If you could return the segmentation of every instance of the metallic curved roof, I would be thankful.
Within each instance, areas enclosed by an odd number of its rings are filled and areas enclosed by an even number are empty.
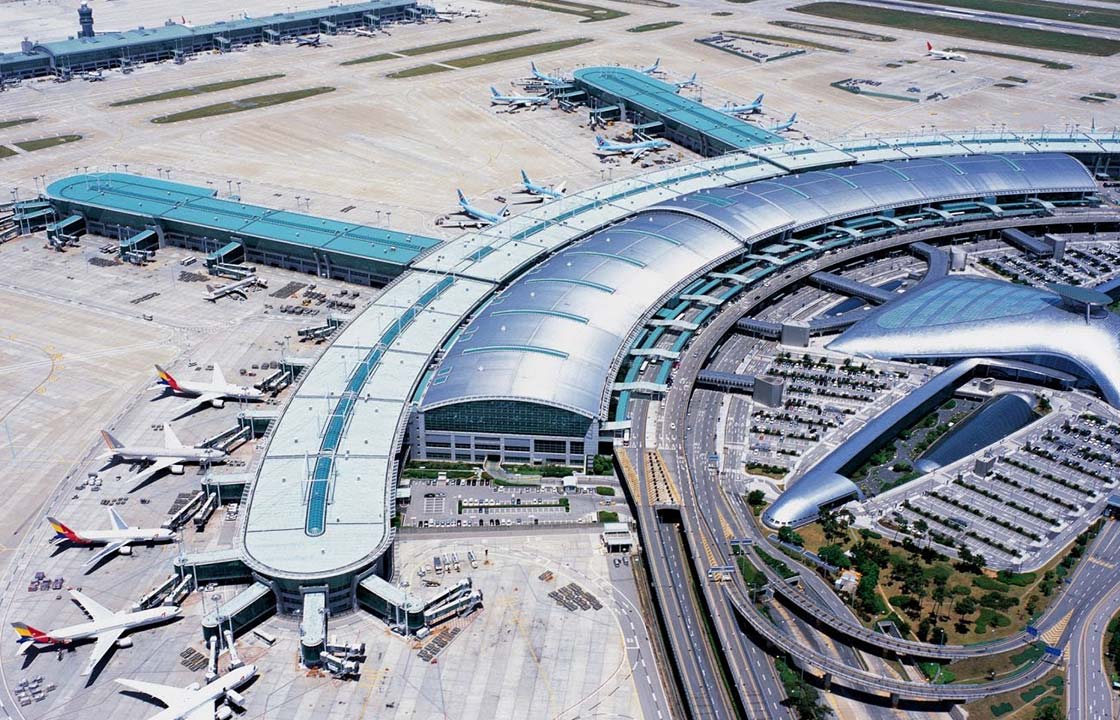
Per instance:
[[[710,224],[694,218],[662,212],[648,212],[596,233],[556,254],[516,280],[484,307],[461,333],[428,386],[423,403],[423,410],[465,400],[502,399],[542,402],[590,417],[600,416],[604,382],[621,347],[643,315],[659,304],[659,299],[682,282],[742,248],[738,242]]]
[[[793,490],[788,490],[763,512],[762,519],[767,526],[777,528],[789,525],[796,526],[817,518],[821,507],[848,497],[863,497],[856,484],[846,477],[835,472],[814,468],[798,480]]]
[[[857,323],[827,345],[831,350],[873,358],[948,358],[1003,357],[1022,358],[1057,366],[1094,382],[1109,403],[1120,408],[1120,317],[1110,312],[1086,320],[1084,314],[1063,304],[1061,296],[1045,290],[972,276],[953,276],[915,290]]]
[[[1097,187],[1089,171],[1077,160],[1065,154],[1046,153],[1029,155],[978,155],[950,158],[931,158],[895,161],[808,172],[740,185],[700,191],[671,200],[655,207],[701,215],[734,233],[746,242],[757,240],[779,229],[797,230],[866,213],[872,209],[898,207],[919,203],[1023,193],[1070,192],[1094,192]]]
[[[654,310],[661,298],[692,277],[743,249],[736,239],[749,243],[789,228],[808,227],[893,206],[1002,195],[1053,192],[1093,192],[1097,186],[1081,162],[1061,153],[920,159],[808,172],[726,188],[699,191],[653,207],[564,249],[515,280],[471,320],[446,355],[426,391],[421,410],[469,400],[504,399],[545,403],[595,418],[605,412],[604,386],[611,379],[617,358],[643,317]]]

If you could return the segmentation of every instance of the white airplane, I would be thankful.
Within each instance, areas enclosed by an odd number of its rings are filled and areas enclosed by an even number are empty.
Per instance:
[[[321,42],[320,35],[314,35],[316,36],[298,37],[296,39],[297,46],[304,47],[321,47]]]
[[[676,88],[678,92],[685,88],[691,87],[695,87],[698,85],[697,74],[694,72],[691,77],[684,81],[677,83],[673,83]]]
[[[217,287],[207,285],[208,293],[204,299],[211,302],[215,302],[219,299],[227,295],[238,295],[243,299],[247,299],[247,294],[246,290],[258,286],[267,288],[267,282],[254,275],[251,275],[243,279]]]
[[[157,384],[168,388],[175,394],[191,397],[193,399],[181,407],[178,417],[198,406],[208,404],[216,408],[222,408],[226,400],[263,401],[263,393],[255,388],[233,384],[226,381],[220,367],[216,363],[213,367],[211,382],[207,383],[184,381],[180,382],[160,366],[155,366],[159,379]]]
[[[128,647],[132,645],[131,639],[122,639],[122,635],[131,630],[167,621],[178,616],[180,609],[176,606],[166,606],[133,612],[125,611],[113,612],[77,590],[69,590],[72,596],[90,618],[90,622],[46,632],[41,631],[20,622],[11,623],[18,634],[21,656],[34,646],[69,646],[75,641],[95,639],[95,644],[89,660],[81,673],[82,677],[90,675],[113,647]]]
[[[523,187],[522,192],[532,195],[553,199],[563,197],[565,183],[550,187],[537,184],[532,182],[525,171],[521,170],[522,185]]]
[[[927,56],[932,57],[938,60],[949,60],[966,61],[967,59],[966,55],[957,52],[937,50],[933,46],[931,42],[927,41]]]
[[[508,205],[504,205],[497,213],[491,213],[483,210],[471,204],[464,195],[461,190],[457,189],[458,199],[461,214],[465,215],[486,225],[491,225],[502,221],[508,210]]]
[[[551,85],[562,85],[567,84],[567,81],[562,78],[557,76],[553,76],[540,72],[536,67],[534,62],[531,62],[531,67],[532,79]]]
[[[780,133],[790,129],[796,122],[797,118],[797,114],[795,111],[787,121],[781,122],[767,128],[768,131],[774,133]]]
[[[182,444],[171,428],[170,424],[164,424],[164,446],[125,446],[105,430],[100,431],[109,451],[102,458],[111,458],[116,461],[135,462],[151,462],[149,466],[132,478],[133,485],[128,492],[134,491],[155,473],[167,469],[173,474],[184,474],[183,463],[222,463],[228,457],[226,453],[215,448],[187,446]]]
[[[73,530],[55,518],[48,516],[47,519],[56,534],[52,541],[55,545],[68,542],[78,545],[102,545],[105,546],[84,564],[86,568],[92,567],[106,557],[114,553],[131,554],[131,544],[149,542],[165,542],[173,540],[175,536],[172,530],[163,528],[150,528],[130,527],[113,507],[108,508],[112,530]]]
[[[491,87],[491,105],[501,105],[508,106],[511,111],[520,108],[531,107],[535,108],[541,106],[549,104],[552,98],[543,95],[539,96],[533,95],[526,96],[504,95],[499,92],[496,88]]]
[[[653,138],[649,140],[633,142],[621,142],[609,141],[596,134],[596,154],[602,156],[608,156],[624,154],[632,154],[634,162],[649,152],[657,152],[669,148],[671,143],[662,139]]]
[[[731,103],[727,103],[719,109],[726,114],[734,116],[752,114],[761,112],[764,94],[760,94],[753,102],[745,104],[737,105]]]
[[[356,28],[352,31],[355,35],[364,37],[375,38],[379,35],[373,31],[360,28]]]
[[[166,709],[153,716],[150,720],[214,720],[217,712],[217,703],[222,700],[243,707],[244,698],[235,690],[257,675],[256,665],[249,664],[231,671],[204,686],[194,683],[184,688],[128,679],[116,679],[116,682],[131,690],[151,697],[165,705]]]
[[[644,68],[640,68],[640,72],[647,75],[651,75],[659,73],[660,58],[656,58],[654,63],[649,66]]]

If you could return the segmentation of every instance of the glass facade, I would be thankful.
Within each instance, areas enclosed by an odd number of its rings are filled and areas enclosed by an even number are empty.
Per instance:
[[[584,438],[592,422],[589,418],[569,411],[533,403],[510,401],[489,400],[458,403],[428,410],[423,416],[426,430],[458,432],[479,432],[503,434],[558,436]]]

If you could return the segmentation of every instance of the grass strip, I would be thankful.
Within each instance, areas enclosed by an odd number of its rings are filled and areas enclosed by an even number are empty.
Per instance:
[[[111,103],[109,107],[120,107],[192,96],[226,90],[284,77],[284,73],[267,75],[218,82],[182,88]]]
[[[639,33],[655,31],[666,29],[684,24],[680,21],[665,21],[663,22],[653,23],[636,26],[628,29],[627,32],[635,33]]]
[[[390,78],[399,79],[408,78],[446,71],[452,69],[463,69],[565,49],[589,42],[591,38],[578,38],[568,40],[556,41],[516,47],[505,50],[453,59],[441,64],[430,64],[419,66],[388,74]]]
[[[334,91],[334,87],[322,86],[274,94],[257,96],[200,107],[185,111],[154,118],[150,121],[157,124],[164,124],[234,113],[286,103]]]
[[[340,63],[343,66],[348,66],[397,59],[403,56],[412,57],[482,44],[500,41],[521,36],[539,31],[539,29],[530,29],[485,35],[410,48],[390,53],[382,53],[375,55],[353,59]]]
[[[70,134],[14,143],[14,145],[27,152],[31,152],[77,141],[82,139],[82,135]]]
[[[1093,56],[1110,56],[1120,51],[1120,41],[1049,31],[1002,25],[871,6],[866,6],[843,2],[816,2],[791,8],[794,12],[830,19],[869,24],[939,35],[945,35],[1001,44]]]
[[[604,21],[626,16],[628,13],[612,9],[564,0],[485,0],[498,4],[517,6],[579,16],[585,18],[580,22],[589,22]]]
[[[780,27],[818,34],[875,42],[893,42],[897,39],[893,37],[837,26],[802,22],[775,20],[768,23]]]
[[[1054,2],[1047,0],[928,0],[931,4],[986,12],[997,13],[1110,28],[1120,28],[1120,11],[1115,9]]]
[[[9,157],[19,154],[15,152],[15,151],[8,147],[0,144],[0,159]]]
[[[1058,70],[1068,70],[1073,69],[1073,65],[1061,62],[1017,54],[1000,52],[970,48],[951,48],[952,51],[965,53],[969,55],[975,55],[991,57],[1040,65],[1044,68]]]
[[[760,40],[791,45],[797,47],[801,47],[841,53],[846,53],[850,52],[848,49],[787,36],[776,35],[760,33],[747,33],[736,31],[721,31],[725,35],[750,40]]]
[[[0,121],[0,130],[12,127],[30,123],[37,121],[38,117],[26,117],[4,121]]]

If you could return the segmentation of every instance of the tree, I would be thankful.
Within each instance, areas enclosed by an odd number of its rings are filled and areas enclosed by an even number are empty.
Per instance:
[[[965,596],[956,601],[954,607],[954,611],[963,618],[965,616],[976,612],[977,606],[976,600],[969,596]]]
[[[804,539],[789,526],[784,526],[778,531],[778,536],[781,541],[787,543],[800,547],[804,545]]]
[[[839,568],[846,569],[851,567],[851,562],[840,546],[836,544],[830,544],[820,548],[818,555],[822,561]]]
[[[765,495],[763,491],[755,489],[750,492],[747,497],[747,502],[750,507],[755,508],[761,507],[765,502]]]
[[[1035,708],[1034,720],[1065,720],[1066,716],[1059,704],[1051,704]]]

